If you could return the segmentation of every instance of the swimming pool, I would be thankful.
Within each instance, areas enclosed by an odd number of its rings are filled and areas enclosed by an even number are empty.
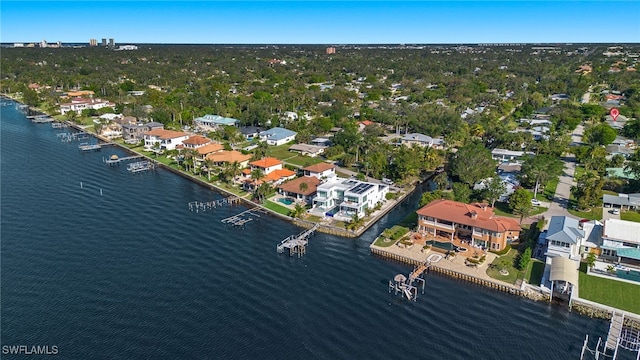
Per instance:
[[[451,243],[435,241],[436,240],[430,240],[425,242],[427,243],[425,244],[434,246],[435,247],[446,250],[454,250],[456,247]]]
[[[279,198],[278,201],[286,205],[290,205],[296,201],[292,198],[288,197],[284,198]]]
[[[623,270],[617,269],[616,272],[616,276],[619,278],[633,281],[638,282],[640,282],[640,272],[635,270]]]

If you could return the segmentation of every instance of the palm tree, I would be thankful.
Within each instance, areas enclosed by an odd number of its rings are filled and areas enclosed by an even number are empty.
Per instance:
[[[299,186],[300,191],[303,193],[308,189],[308,184],[305,182],[301,182]]]
[[[264,177],[263,171],[257,167],[250,172],[250,175],[253,180],[254,187],[254,191],[258,190],[257,189],[257,181]]]
[[[214,164],[212,160],[208,158],[205,158],[204,163],[203,161],[204,166],[206,169],[208,177],[208,181],[211,181],[210,174],[211,176],[211,170]]]
[[[351,230],[355,230],[361,227],[364,223],[364,218],[361,218],[357,215],[359,214],[354,214],[351,222],[347,224],[347,229]]]
[[[236,161],[235,161],[231,163],[227,163],[226,167],[229,172],[230,177],[233,179],[240,173],[240,164]]]
[[[303,216],[306,210],[305,207],[298,203],[299,204],[296,204],[295,208],[291,210],[290,215],[291,217],[298,218],[302,217]]]
[[[270,193],[271,193],[272,189],[271,185],[269,183],[263,182],[256,190],[256,195],[259,202],[262,203]]]

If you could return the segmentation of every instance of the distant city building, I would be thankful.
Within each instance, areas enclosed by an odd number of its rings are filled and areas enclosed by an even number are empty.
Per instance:
[[[107,45],[107,40],[106,38],[102,38],[101,41],[101,45],[104,47],[108,46]]]
[[[113,48],[115,45],[114,39],[112,38],[110,38],[109,41],[109,47]]]
[[[326,54],[335,54],[336,52],[336,48],[334,47],[327,47],[326,50]]]
[[[24,43],[14,43],[13,47],[16,48],[20,48],[24,47]]]
[[[40,47],[42,48],[46,48],[47,46],[47,42],[46,40],[42,40],[40,43]]]
[[[89,46],[94,47],[98,45],[97,43],[97,39],[93,39],[93,38],[89,40]]]

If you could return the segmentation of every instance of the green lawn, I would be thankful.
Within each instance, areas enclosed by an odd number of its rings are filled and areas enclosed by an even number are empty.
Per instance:
[[[573,207],[575,203],[574,201],[570,201],[570,207],[568,210],[568,212],[575,216],[582,218],[585,218],[591,220],[601,220],[602,218],[602,207],[593,208],[590,212],[584,212],[573,209],[571,208]]]
[[[513,284],[521,277],[521,272],[513,266],[518,253],[517,249],[512,249],[507,254],[496,258],[488,268],[486,272],[489,276],[495,279],[507,282]],[[508,271],[508,275],[503,275],[499,273],[502,268],[502,258],[509,262],[509,264],[503,268]]]
[[[271,210],[281,214],[286,215],[288,216],[291,211],[291,209],[285,207],[277,204],[271,201],[267,200],[263,205],[265,207]]]
[[[640,286],[624,282],[588,275],[586,272],[586,264],[581,262],[579,274],[579,296],[582,298],[638,314],[640,314]]]
[[[518,218],[521,216],[513,214],[510,208],[508,203],[496,202],[495,204],[494,211],[496,215]],[[541,214],[547,211],[548,208],[544,207],[539,207],[533,206],[533,210],[529,216],[533,216]]]
[[[285,162],[304,167],[318,163],[322,162],[323,160],[319,158],[315,158],[301,155],[300,153],[291,152],[288,150],[291,144],[285,144],[278,146],[269,146],[267,153],[269,156],[277,158]]]
[[[555,194],[556,189],[559,182],[559,178],[556,178],[551,181],[548,182],[545,186],[543,194],[542,194],[544,199],[548,200],[552,200]]]
[[[539,286],[544,272],[545,264],[544,262],[538,260],[532,259],[530,263],[525,272],[524,277],[528,284]]]
[[[389,239],[384,236],[380,236],[375,240],[374,245],[381,247],[388,247],[395,244],[398,241]]]
[[[620,216],[621,220],[631,221],[636,222],[640,222],[640,213],[639,213],[635,211],[624,211],[620,213]]]

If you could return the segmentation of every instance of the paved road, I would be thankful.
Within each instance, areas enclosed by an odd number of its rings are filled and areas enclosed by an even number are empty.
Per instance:
[[[547,220],[552,216],[566,216],[574,218],[578,218],[567,211],[567,209],[569,202],[571,187],[575,185],[574,176],[576,164],[576,160],[574,154],[569,154],[561,159],[565,162],[565,165],[563,173],[560,177],[553,200],[546,212],[542,214]],[[574,132],[572,134],[572,142],[581,142],[584,129],[583,125],[578,125]],[[545,226],[545,229],[548,225],[548,222]]]

